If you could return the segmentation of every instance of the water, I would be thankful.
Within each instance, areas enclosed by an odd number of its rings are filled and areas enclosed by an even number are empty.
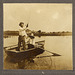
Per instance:
[[[28,68],[26,69],[39,69],[40,71],[40,69],[55,70],[72,70],[73,68],[73,64],[72,60],[73,62],[72,58],[73,54],[72,56],[72,36],[46,36],[39,38],[40,37],[35,37],[35,41],[38,41],[45,40],[45,50],[47,50],[61,55],[62,56],[58,56],[52,57],[54,56],[50,57],[40,58],[35,58],[35,64],[30,64]],[[9,38],[4,38],[4,47],[12,45],[16,45],[18,42],[18,37],[14,36],[13,36]],[[43,54],[42,54],[38,56],[43,56],[52,55],[52,54],[45,51]],[[9,68],[7,68],[6,63],[5,61],[4,64],[4,69],[14,69],[14,67],[13,66]],[[4,56],[5,58],[5,53]],[[14,65],[16,65],[15,63]],[[16,70],[16,67],[15,68]]]

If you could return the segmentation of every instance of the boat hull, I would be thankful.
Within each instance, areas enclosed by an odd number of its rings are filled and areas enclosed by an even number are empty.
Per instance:
[[[7,58],[11,59],[9,60],[15,62],[19,62],[23,60],[32,58],[33,59],[38,55],[43,53],[45,51],[43,49],[39,48],[31,48],[33,49],[29,49],[24,51],[18,51],[6,50],[5,51],[8,56]]]

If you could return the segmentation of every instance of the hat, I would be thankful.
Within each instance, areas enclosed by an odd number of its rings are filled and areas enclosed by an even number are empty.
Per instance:
[[[20,22],[19,25],[24,24],[24,22]]]

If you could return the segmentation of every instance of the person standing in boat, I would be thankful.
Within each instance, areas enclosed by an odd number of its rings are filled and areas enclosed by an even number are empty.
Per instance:
[[[25,38],[27,38],[26,30],[28,26],[28,23],[27,26],[26,25],[25,27],[23,22],[20,22],[19,26],[20,26],[19,30],[19,34],[18,43],[18,51],[20,51],[21,44],[22,42],[23,50],[25,50],[26,49]]]

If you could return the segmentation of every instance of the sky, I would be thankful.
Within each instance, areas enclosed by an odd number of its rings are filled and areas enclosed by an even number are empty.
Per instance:
[[[51,32],[56,31],[54,32],[63,31],[71,31],[72,33],[72,4],[70,3],[4,3],[3,6],[3,25],[4,31],[9,30],[13,31],[12,30],[16,31],[19,30],[19,24],[20,22],[24,22],[25,26],[28,22],[29,24],[29,25],[28,29],[37,31],[40,30],[48,32]]]

